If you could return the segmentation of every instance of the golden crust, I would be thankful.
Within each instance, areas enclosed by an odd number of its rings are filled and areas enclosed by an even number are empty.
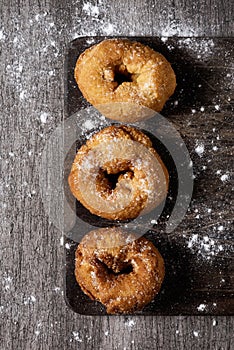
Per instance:
[[[84,293],[88,295],[91,299],[97,300],[104,304],[108,314],[131,313],[137,310],[141,310],[144,306],[153,300],[155,296],[159,291],[165,274],[164,267],[164,262],[162,257],[154,245],[149,241],[143,237],[139,238],[132,234],[125,233],[119,228],[105,228],[92,231],[83,238],[76,251],[75,274],[76,279]]]
[[[174,92],[176,85],[176,79],[175,74],[170,64],[163,55],[140,43],[121,39],[109,39],[91,47],[82,53],[78,59],[76,65],[74,75],[79,88],[86,99],[98,109],[105,110],[109,118],[127,122],[132,121],[133,106],[136,106],[135,110],[138,115],[134,120],[140,120],[144,118],[142,110],[138,110],[137,106],[144,106],[159,113],[168,99]],[[112,104],[123,103],[116,114],[115,106],[109,108]],[[117,78],[118,75],[125,76],[127,81],[119,82]],[[108,112],[104,109],[107,104]],[[129,105],[125,106],[124,103],[129,103]]]
[[[78,151],[76,156],[68,179],[71,191],[76,198],[92,213],[107,219],[116,220],[123,220],[136,218],[139,215],[150,211],[158,205],[166,198],[168,187],[168,172],[159,156],[152,146],[151,140],[142,132],[134,128],[127,126],[112,126],[103,129],[99,132],[91,137]],[[109,178],[115,176],[115,183],[113,184]]]

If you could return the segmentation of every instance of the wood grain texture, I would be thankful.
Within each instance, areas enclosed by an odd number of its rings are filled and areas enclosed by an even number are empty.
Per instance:
[[[60,245],[61,233],[50,222],[44,209],[39,190],[39,175],[38,170],[41,160],[41,154],[48,138],[63,118],[63,64],[66,44],[78,35],[110,34],[115,35],[180,35],[229,36],[233,35],[233,4],[229,1],[214,1],[202,0],[195,2],[191,1],[121,1],[109,2],[104,0],[99,7],[99,15],[90,15],[83,1],[11,0],[3,0],[0,5],[1,95],[0,99],[1,107],[1,178],[0,182],[1,200],[0,205],[1,209],[0,296],[0,350],[17,349],[35,350],[42,349],[132,349],[232,349],[234,345],[233,335],[234,319],[229,317],[140,317],[129,318],[125,317],[84,317],[73,313],[65,305],[62,293],[63,249]],[[51,152],[47,157],[56,159],[56,154]],[[92,0],[93,5],[98,4]]]

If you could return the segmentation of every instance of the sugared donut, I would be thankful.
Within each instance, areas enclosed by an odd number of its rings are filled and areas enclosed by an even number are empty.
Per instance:
[[[152,210],[166,198],[168,187],[168,172],[159,156],[153,147],[150,139],[143,133],[137,129],[125,125],[117,126],[112,125],[103,129],[99,132],[95,134],[78,150],[68,179],[71,191],[76,198],[92,213],[104,218],[114,220],[123,220],[136,218],[139,214],[144,214]]]
[[[124,39],[109,39],[91,47],[83,52],[78,59],[75,68],[75,79],[84,97],[107,117],[124,122],[130,122],[142,120],[152,116],[154,111],[158,112],[161,111],[165,103],[175,90],[176,84],[176,78],[173,70],[170,64],[163,55],[140,43],[131,41]]]
[[[159,292],[164,276],[164,262],[162,257],[158,251],[152,243],[143,237],[139,238],[132,234],[125,233],[119,228],[106,228],[92,231],[83,238],[76,251],[75,272],[76,279],[84,293],[88,295],[91,299],[97,300],[104,304],[108,313],[112,314],[127,313],[131,313],[137,310],[141,310],[144,306],[154,299],[155,295]]]

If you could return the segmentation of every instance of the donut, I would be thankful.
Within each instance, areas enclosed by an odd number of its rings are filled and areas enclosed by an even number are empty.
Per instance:
[[[84,236],[77,249],[75,255],[75,277],[83,292],[92,299],[101,302],[106,308],[107,314],[113,314],[130,313],[140,310],[147,304],[153,300],[155,296],[159,291],[164,278],[164,262],[162,257],[154,245],[144,237],[137,238],[134,234],[124,232],[119,228],[104,228],[92,231]]]
[[[106,117],[123,122],[130,122],[139,121],[153,116],[157,112],[161,111],[165,103],[175,90],[176,84],[176,79],[175,74],[170,64],[163,55],[144,45],[142,43],[130,41],[126,39],[107,39],[87,49],[79,56],[75,67],[74,76],[79,88],[83,95],[91,104],[102,112]]]
[[[69,185],[72,193],[84,207],[88,209],[91,213],[106,219],[115,220],[124,220],[133,219],[142,214],[148,213],[162,202],[166,198],[168,187],[168,172],[161,159],[153,147],[150,138],[138,129],[124,125],[111,125],[94,134],[78,151],[72,166],[68,179]]]

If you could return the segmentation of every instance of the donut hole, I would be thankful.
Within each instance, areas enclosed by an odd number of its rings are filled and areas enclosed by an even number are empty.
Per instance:
[[[128,72],[126,66],[121,65],[119,66],[115,66],[114,71],[114,83],[115,81],[117,83],[117,87],[122,84],[126,82],[131,82],[133,81],[132,76],[132,74]]]
[[[113,276],[126,275],[131,274],[129,273],[133,272],[133,264],[132,266],[131,262],[122,263],[120,269],[119,267],[117,268],[113,266],[113,268],[110,267],[102,261],[98,260],[99,265],[102,265],[102,267],[105,271],[108,274]]]
[[[118,273],[116,273],[120,275],[120,274],[124,275],[122,274],[126,275],[131,273],[132,271],[133,273],[133,267],[131,263],[130,263],[125,267]]]
[[[111,269],[112,273],[113,274],[117,276],[120,275],[127,275],[131,273],[132,271],[133,273],[133,267],[131,263],[130,263],[127,265],[118,272],[115,272],[112,270]]]
[[[117,169],[111,169],[107,170],[102,168],[99,171],[99,172],[96,183],[97,190],[102,194],[100,195],[108,195],[112,193],[116,188],[119,182],[124,179],[126,180],[130,180],[134,177],[134,173],[127,165],[126,169],[118,171]]]
[[[129,170],[131,169],[126,169],[128,170],[117,172],[119,173],[109,173],[105,170],[103,171],[103,175],[106,180],[108,181],[109,187],[112,190],[114,190],[116,187],[118,183],[120,178],[125,177],[132,178],[134,175],[133,171]]]

